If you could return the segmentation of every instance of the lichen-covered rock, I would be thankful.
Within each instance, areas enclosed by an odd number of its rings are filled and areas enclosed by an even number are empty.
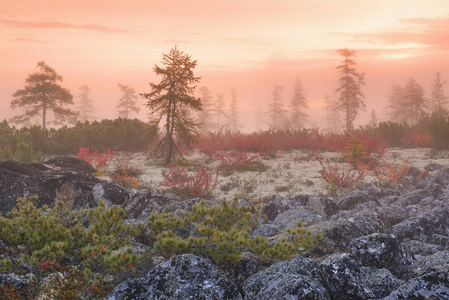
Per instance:
[[[435,176],[435,182],[441,184],[439,185],[445,186],[445,187],[449,185],[449,168],[445,167],[443,168],[441,168]]]
[[[246,252],[247,253],[243,253],[240,261],[236,263],[233,267],[226,270],[226,275],[235,283],[236,283],[240,290],[241,290],[244,283],[249,277],[257,273],[262,270],[266,266],[264,261],[258,256],[254,254]]]
[[[310,197],[309,200],[309,205],[311,209],[313,212],[322,216],[327,219],[337,213],[339,209],[337,200],[331,197]]]
[[[411,257],[393,235],[375,233],[370,235],[354,239],[350,242],[350,252],[363,266],[381,269],[387,269],[396,276],[401,277],[411,263],[412,261]]]
[[[80,173],[91,174],[96,172],[96,169],[86,162],[77,158],[68,156],[63,156],[65,157],[59,157],[45,161],[43,165],[47,165],[59,168],[61,170],[70,171],[74,173]]]
[[[350,210],[355,208],[362,204],[363,204],[370,201],[378,202],[377,199],[377,194],[374,190],[373,188],[364,188],[366,189],[361,189],[353,191],[346,195],[347,196],[342,197],[338,204],[338,207],[342,210]]]
[[[419,300],[432,299],[438,300],[443,299],[449,299],[449,287],[441,284],[432,284],[421,279],[414,279],[409,281],[406,285],[398,290],[394,291],[387,296],[381,299],[386,300],[396,300],[415,299]]]
[[[321,274],[329,294],[332,295],[332,299],[369,299],[371,295],[370,291],[365,290],[359,281],[360,265],[347,253],[336,253],[325,258],[320,265]]]
[[[401,283],[389,270],[383,269],[379,269],[367,267],[360,267],[359,280],[361,286],[366,292],[370,299],[378,299],[387,296],[395,290],[397,290]]]
[[[410,205],[418,204],[420,201],[429,196],[428,192],[426,190],[422,189],[416,189],[418,190],[413,190],[404,194],[401,195],[396,203],[402,207],[406,207]]]
[[[379,216],[376,212],[368,210],[363,210],[358,212],[349,212],[338,216],[336,215],[330,220],[311,225],[307,228],[314,232],[321,232],[324,236],[323,240],[320,243],[322,253],[333,253],[337,251],[347,251],[350,243],[352,239],[363,236],[382,231],[385,226]]]
[[[299,207],[297,208],[288,210],[278,215],[272,224],[276,226],[279,231],[285,230],[287,228],[295,228],[299,221],[306,225],[307,225],[324,221],[324,219],[322,216],[315,213],[305,207]]]
[[[263,270],[249,278],[242,287],[245,299],[322,299],[332,299],[329,295],[319,279],[318,268],[319,264],[318,261],[302,257],[301,255],[289,260],[278,262]]]
[[[440,251],[431,255],[421,258],[414,263],[411,267],[411,277],[418,277],[424,280],[433,284],[443,284],[449,287],[449,251]]]
[[[207,259],[190,254],[184,254],[175,256],[168,260],[154,267],[146,276],[134,279],[124,282],[116,287],[105,299],[109,300],[128,299],[175,299],[179,300],[192,299],[243,299],[236,285],[230,280],[224,276],[223,272],[213,265]]]
[[[406,239],[411,240],[417,240],[422,242],[429,243],[432,235],[436,234],[445,235],[447,236],[449,231],[449,204],[445,204],[437,206],[431,210],[423,212],[419,211],[415,217],[409,218],[401,222],[386,230],[385,233],[391,234],[395,235],[397,239],[401,241]]]
[[[82,207],[95,207],[102,199],[111,205],[123,205],[130,197],[130,193],[127,189],[116,183],[102,180],[87,173],[92,170],[82,161],[75,158],[60,159],[50,160],[48,166],[43,164],[25,164],[13,161],[0,162],[0,211],[3,213],[10,211],[16,204],[17,197],[28,197],[34,195],[38,196],[38,200],[34,201],[36,206],[41,207],[44,205],[53,206],[56,201],[60,200],[64,202],[69,209],[78,209]]]
[[[266,221],[274,221],[278,215],[288,210],[296,208],[301,206],[302,202],[295,199],[286,199],[281,196],[277,194],[273,194],[268,200],[261,210],[261,214],[266,216]]]

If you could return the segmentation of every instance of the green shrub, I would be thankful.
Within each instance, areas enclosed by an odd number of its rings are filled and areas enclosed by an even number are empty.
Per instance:
[[[127,246],[132,235],[136,233],[135,229],[122,223],[126,213],[121,207],[105,208],[105,202],[101,201],[98,207],[92,209],[76,211],[69,211],[62,201],[58,201],[54,208],[36,208],[32,201],[36,198],[19,198],[16,208],[4,216],[0,216],[0,239],[6,244],[9,252],[0,254],[0,273],[16,272],[20,274],[21,270],[27,270],[34,275],[33,285],[41,287],[39,292],[51,298],[66,299],[78,299],[82,296],[89,298],[101,298],[108,294],[116,283],[113,279],[123,273],[129,272],[137,261],[137,257],[131,248]],[[89,224],[87,228],[83,225],[83,219],[87,220]]]
[[[322,236],[312,234],[299,223],[297,228],[288,230],[285,237],[271,245],[267,238],[259,236],[251,238],[250,233],[258,224],[257,220],[260,216],[259,208],[255,213],[251,213],[251,208],[238,206],[236,199],[230,204],[223,199],[221,206],[216,205],[207,207],[204,200],[192,207],[192,212],[168,212],[168,208],[161,213],[152,212],[148,220],[148,237],[154,248],[154,251],[166,257],[182,253],[192,253],[207,257],[215,264],[222,267],[229,267],[240,261],[242,253],[246,251],[254,253],[269,262],[291,258],[303,252],[310,251]],[[189,237],[188,233],[189,229],[194,230],[194,234]]]

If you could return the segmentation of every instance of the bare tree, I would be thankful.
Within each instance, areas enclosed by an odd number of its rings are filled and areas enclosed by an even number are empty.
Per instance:
[[[336,51],[339,55],[344,57],[342,63],[335,68],[340,71],[341,75],[339,79],[339,86],[335,91],[339,93],[338,104],[338,109],[344,111],[346,123],[346,130],[350,132],[353,128],[353,122],[357,116],[360,110],[365,110],[366,106],[363,100],[364,96],[361,90],[361,86],[365,85],[364,74],[357,72],[356,68],[357,64],[353,58],[356,54],[356,50],[346,49],[340,49]]]
[[[131,113],[132,112],[137,113],[141,110],[140,109],[137,105],[137,101],[138,97],[134,89],[128,86],[119,83],[118,85],[122,92],[123,93],[121,98],[119,99],[119,103],[117,107],[118,109],[118,116],[123,118],[128,119]]]
[[[54,124],[61,124],[68,121],[74,123],[77,116],[76,112],[64,107],[73,104],[73,97],[69,90],[60,86],[57,82],[63,80],[62,76],[57,74],[55,70],[47,65],[44,61],[40,61],[37,65],[38,71],[29,75],[26,81],[25,88],[18,90],[12,95],[14,98],[11,102],[11,109],[24,108],[25,112],[21,115],[12,118],[10,122],[17,123],[29,122],[31,118],[38,116],[42,116],[42,127],[46,129],[47,121],[47,114],[49,110],[53,111],[55,117]]]
[[[89,96],[90,92],[91,92],[90,88],[86,85],[82,85],[79,89],[80,89],[80,93],[77,94],[78,100],[78,104],[79,120],[83,122],[90,121],[88,120],[93,119],[93,115],[95,111],[94,104],[93,106],[93,101]]]

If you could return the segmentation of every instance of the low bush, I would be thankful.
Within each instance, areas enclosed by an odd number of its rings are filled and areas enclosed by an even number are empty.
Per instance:
[[[240,261],[242,252],[252,252],[269,262],[291,258],[299,254],[313,249],[322,236],[318,234],[314,234],[303,228],[300,222],[297,228],[287,230],[286,236],[271,244],[266,237],[251,237],[250,233],[258,224],[260,213],[259,208],[255,212],[249,207],[238,206],[236,199],[230,203],[224,200],[220,206],[216,205],[207,207],[204,200],[193,206],[191,212],[168,212],[168,208],[161,213],[153,212],[148,219],[148,238],[155,250],[166,257],[183,253],[191,253],[207,257],[215,264],[222,267],[229,267]]]
[[[27,273],[32,280],[31,286],[40,287],[35,292],[52,299],[78,299],[82,297],[91,299],[104,297],[110,292],[120,277],[130,272],[137,261],[137,257],[128,245],[132,235],[137,233],[136,229],[123,223],[126,212],[121,208],[116,207],[106,208],[104,201],[100,202],[99,206],[92,209],[76,211],[69,211],[62,201],[58,201],[54,208],[45,207],[37,208],[33,203],[34,197],[18,199],[16,208],[4,216],[0,216],[0,239],[9,251],[0,253],[0,273],[8,273],[13,272],[17,274]],[[87,221],[89,225],[82,224]]]

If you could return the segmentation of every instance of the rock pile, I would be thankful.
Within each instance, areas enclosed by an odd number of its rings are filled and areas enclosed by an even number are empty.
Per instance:
[[[274,194],[261,209],[266,218],[260,220],[260,226],[251,234],[275,238],[279,233],[301,221],[309,230],[322,233],[325,237],[309,257],[300,256],[265,267],[256,256],[248,253],[232,270],[220,270],[206,258],[189,254],[177,255],[155,266],[144,277],[133,278],[123,282],[114,289],[106,299],[449,299],[449,168],[432,165],[424,176],[418,177],[411,175],[404,180],[404,190],[380,189],[369,184],[338,200],[328,197],[314,197],[307,195],[298,195],[287,200]],[[62,199],[74,209],[95,206],[100,199],[106,199],[110,205],[122,205],[127,210],[129,222],[145,220],[152,210],[161,211],[167,204],[173,209],[189,210],[199,199],[180,201],[161,195],[153,195],[149,190],[142,190],[134,194],[119,185],[90,176],[95,170],[75,159],[58,159],[42,164],[25,165],[14,162],[0,162],[0,208],[2,212],[11,211],[16,198],[37,194],[42,204],[51,205],[57,199]],[[20,287],[22,283],[13,277],[10,281]],[[9,275],[1,275],[0,285],[4,282]]]

